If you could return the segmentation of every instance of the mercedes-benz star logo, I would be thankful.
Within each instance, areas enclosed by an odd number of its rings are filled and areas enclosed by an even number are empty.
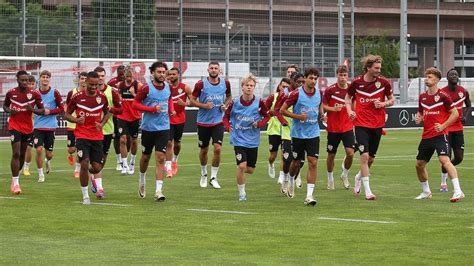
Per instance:
[[[399,121],[402,126],[406,126],[408,124],[409,120],[409,114],[407,110],[402,110],[399,114]]]

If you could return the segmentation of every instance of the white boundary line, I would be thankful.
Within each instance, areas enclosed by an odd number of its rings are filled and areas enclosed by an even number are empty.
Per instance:
[[[205,212],[221,213],[238,214],[248,215],[257,214],[253,212],[248,212],[232,211],[218,210],[200,209],[187,209],[188,211]]]
[[[328,220],[339,221],[350,222],[367,223],[371,223],[388,224],[394,224],[397,222],[389,221],[380,221],[372,220],[356,219],[352,219],[336,218],[324,217],[320,217],[317,219],[324,220]]]
[[[98,205],[109,206],[126,207],[130,207],[134,205],[127,204],[123,204],[107,203],[102,203],[92,202],[89,204],[94,205]],[[79,201],[75,201],[74,203],[78,203],[82,204],[83,203]]]
[[[12,197],[4,196],[0,196],[0,199],[5,199],[20,200],[24,200],[27,198],[17,197]]]

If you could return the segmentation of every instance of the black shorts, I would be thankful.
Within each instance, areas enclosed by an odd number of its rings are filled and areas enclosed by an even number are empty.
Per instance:
[[[382,128],[370,128],[355,126],[355,134],[356,140],[358,147],[357,147],[361,155],[362,154],[368,152],[370,157],[375,157],[379,146],[382,134]]]
[[[28,140],[28,146],[33,147],[34,145],[34,134],[31,134],[30,138]]]
[[[291,141],[289,140],[283,139],[281,142],[281,147],[283,159],[286,162],[291,162],[291,161],[293,158],[291,147]]]
[[[74,131],[72,131],[68,130],[67,133],[67,145],[68,149],[70,147],[75,147],[76,145],[76,140],[75,136]]]
[[[166,153],[168,140],[169,138],[169,130],[155,131],[148,131],[142,130],[141,142],[142,148],[142,153],[148,155],[152,153],[153,149],[154,148],[156,152],[159,152]]]
[[[437,151],[438,157],[441,156],[448,156],[450,148],[449,143],[447,137],[447,135],[440,135],[427,139],[422,139],[420,142],[418,149],[418,153],[416,157],[417,160],[422,160],[428,162],[429,162],[435,150]]]
[[[458,149],[464,150],[464,136],[463,131],[456,131],[454,132],[449,132],[447,139],[452,150],[460,150]]]
[[[40,130],[35,129],[33,133],[34,137],[33,138],[34,148],[43,147],[49,151],[53,151],[54,145],[55,136],[55,132],[54,131],[50,131]]]
[[[103,140],[95,140],[81,139],[77,139],[76,142],[77,151],[77,155],[80,161],[84,160],[85,159],[89,159],[91,163],[92,162],[96,162],[102,164],[103,164],[104,153],[103,152]]]
[[[217,125],[209,127],[199,126],[198,124],[198,147],[203,148],[205,148],[209,146],[210,139],[212,138],[212,144],[216,144],[222,145],[224,132],[224,126],[222,123]]]
[[[268,136],[269,144],[269,151],[272,152],[277,152],[282,142],[282,140],[280,135],[270,135]]]
[[[247,167],[251,167],[255,169],[257,160],[258,152],[258,147],[254,148],[248,148],[240,146],[235,146],[234,149],[236,161],[237,165],[238,165],[243,162],[247,162]]]
[[[131,121],[131,122],[125,120],[119,119],[117,119],[118,134],[119,136],[126,135],[130,136],[131,138],[135,139],[138,137],[138,133],[140,124],[140,120]]]
[[[319,152],[320,138],[318,137],[314,137],[316,138],[304,139],[296,138],[292,138],[292,142],[291,144],[292,146],[293,160],[303,160],[305,157],[305,151],[307,155],[309,158],[309,156],[318,158],[319,156]]]
[[[341,133],[328,132],[327,135],[327,152],[330,153],[337,153],[337,150],[340,143],[342,141],[345,148],[350,148],[355,149],[355,141],[354,134],[352,130],[349,130],[349,131]]]
[[[11,142],[12,144],[20,141],[23,142],[27,142],[27,143],[31,140],[33,135],[32,133],[28,134],[25,134],[20,132],[16,130],[9,130],[11,137],[10,135]]]
[[[103,144],[103,152],[105,155],[109,155],[108,154],[111,144],[113,138],[113,134],[107,134],[109,135],[104,135]]]
[[[115,116],[113,116],[113,120],[114,130],[113,136],[114,140],[116,138],[120,138],[120,134],[118,130],[118,118]]]
[[[185,123],[180,123],[182,124],[170,124],[170,133],[169,140],[173,140],[176,142],[181,142],[181,140],[183,135]]]

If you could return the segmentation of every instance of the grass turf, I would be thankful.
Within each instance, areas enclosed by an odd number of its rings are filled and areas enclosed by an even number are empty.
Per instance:
[[[439,164],[434,156],[428,168],[433,196],[433,200],[417,201],[412,199],[422,191],[413,168],[421,130],[390,131],[383,138],[371,176],[372,191],[379,197],[375,202],[353,197],[352,190],[345,190],[339,180],[340,168],[335,169],[336,191],[326,190],[325,157],[326,134],[322,135],[315,196],[319,203],[313,208],[302,205],[307,188],[296,189],[296,198],[290,199],[280,194],[276,180],[267,177],[267,137],[263,134],[256,173],[247,177],[247,202],[238,202],[238,193],[235,181],[235,163],[233,151],[226,135],[219,175],[222,190],[199,188],[199,167],[196,136],[184,136],[177,177],[165,180],[164,192],[167,197],[165,202],[153,201],[154,183],[154,168],[149,169],[147,176],[147,199],[139,199],[137,194],[138,170],[134,176],[122,176],[114,170],[115,160],[112,150],[104,172],[105,203],[121,204],[125,206],[82,205],[79,181],[72,177],[72,169],[66,162],[65,141],[57,140],[55,147],[55,157],[52,162],[53,169],[44,183],[38,183],[35,163],[30,167],[32,175],[28,177],[21,176],[20,181],[24,193],[20,196],[10,195],[10,167],[11,148],[8,140],[0,143],[0,264],[198,264],[472,264],[474,248],[474,207],[472,193],[474,189],[474,152],[474,130],[465,130],[466,151],[464,162],[457,168],[466,198],[455,204],[449,202],[452,192],[451,182],[449,193],[439,193]],[[349,174],[352,186],[358,158]],[[198,210],[234,211],[243,213],[202,212]],[[340,146],[336,166],[340,166],[343,155]],[[354,220],[369,220],[393,223],[367,223]],[[351,219],[351,221],[331,220],[326,218]],[[92,202],[98,202],[91,193]]]

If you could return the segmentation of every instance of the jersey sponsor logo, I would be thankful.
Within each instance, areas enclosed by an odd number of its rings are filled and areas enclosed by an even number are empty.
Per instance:
[[[83,116],[90,117],[88,116],[92,117],[96,117],[102,115],[99,113],[92,113],[81,111],[79,113],[79,117],[85,117]]]
[[[439,94],[438,96],[437,94],[434,98],[435,102],[438,102],[440,98]]]
[[[242,158],[242,154],[238,153],[237,155],[236,153],[236,158],[239,162]]]

